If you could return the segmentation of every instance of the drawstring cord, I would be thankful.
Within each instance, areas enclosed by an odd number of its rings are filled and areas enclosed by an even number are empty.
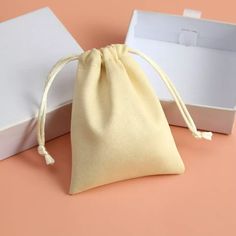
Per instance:
[[[53,165],[55,161],[52,157],[47,151],[45,147],[45,122],[46,118],[47,100],[48,93],[53,81],[58,73],[62,70],[65,65],[72,61],[77,60],[78,60],[79,56],[80,55],[74,55],[67,57],[60,60],[55,64],[49,74],[45,84],[44,92],[42,98],[37,121],[37,129],[38,149],[38,153],[44,157],[47,165]]]
[[[72,61],[78,60],[80,55],[73,55],[68,57],[67,57],[60,60],[54,65],[47,78],[41,103],[38,115],[37,124],[38,153],[43,156],[44,156],[46,164],[51,165],[55,163],[55,161],[52,157],[47,151],[45,145],[45,122],[46,118],[47,100],[48,93],[53,82],[58,73],[62,70],[65,65]],[[181,114],[189,129],[192,133],[195,138],[200,139],[202,138],[207,140],[211,140],[212,136],[212,132],[204,132],[198,131],[193,120],[192,119],[186,107],[179,94],[175,88],[173,84],[165,73],[160,66],[140,51],[129,49],[129,53],[135,54],[141,57],[149,63],[159,75],[167,87],[169,91],[173,97],[179,109]]]
[[[175,101],[184,120],[187,125],[187,126],[192,133],[195,138],[200,139],[202,138],[207,140],[211,140],[213,135],[212,132],[204,132],[198,131],[194,122],[185,105],[180,96],[178,92],[175,88],[173,84],[166,74],[159,65],[144,54],[142,52],[135,50],[129,49],[129,53],[135,54],[139,56],[148,62],[159,75],[163,82],[164,82]]]

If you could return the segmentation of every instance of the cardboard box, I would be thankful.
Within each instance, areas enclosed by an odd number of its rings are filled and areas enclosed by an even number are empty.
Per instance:
[[[73,54],[79,54],[83,51],[82,49],[49,8],[43,8],[0,24],[0,66],[1,64],[0,74],[0,159],[3,159],[36,145],[36,122],[35,118],[39,108],[46,78],[51,68],[60,58]],[[70,114],[72,95],[77,63],[70,63],[59,75],[51,89],[48,101],[48,112],[46,128],[46,134],[47,140],[69,132],[70,128]]]
[[[208,20],[200,19],[201,13],[193,10],[185,10],[184,16],[179,16],[143,11],[135,10],[132,17],[126,39],[126,44],[135,49],[139,49],[157,62],[166,72],[175,85],[187,106],[196,124],[199,129],[206,130],[228,134],[232,132],[234,121],[236,105],[236,25]],[[135,56],[135,58],[142,66],[150,79],[150,81],[162,103],[165,113],[170,124],[180,126],[186,126],[166,87],[147,63]]]

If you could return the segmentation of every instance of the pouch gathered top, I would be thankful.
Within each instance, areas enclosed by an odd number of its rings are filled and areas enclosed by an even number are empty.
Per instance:
[[[72,165],[71,183],[69,193],[74,194],[99,186],[119,181],[143,176],[165,174],[180,174],[184,172],[184,165],[176,146],[169,126],[161,105],[143,70],[130,54],[137,54],[150,64],[164,82],[175,101],[189,129],[195,138],[202,138],[211,140],[212,132],[199,132],[179,94],[163,70],[152,60],[140,51],[131,49],[122,44],[117,44],[98,49],[93,49],[85,52],[80,55],[73,55],[60,60],[52,69],[47,79],[38,116],[38,151],[45,159],[47,164],[53,164],[54,160],[45,148],[45,125],[47,101],[47,95],[55,77],[66,64],[78,59],[78,69],[74,89],[74,93],[72,106],[71,127]]]

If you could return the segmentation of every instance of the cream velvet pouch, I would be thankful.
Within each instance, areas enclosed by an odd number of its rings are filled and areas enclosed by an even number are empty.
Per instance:
[[[184,172],[184,165],[177,149],[169,126],[160,103],[145,74],[139,65],[130,54],[137,54],[147,61],[159,75],[166,85],[175,100],[186,123],[193,135],[197,138],[211,139],[211,132],[201,132],[197,130],[192,119],[174,86],[163,71],[156,63],[139,51],[130,49],[125,45],[118,44],[99,49],[93,49],[82,54],[68,57],[59,61],[52,69],[47,81],[38,117],[38,152],[44,156],[47,164],[53,164],[54,160],[45,149],[45,141],[44,130],[46,114],[46,102],[49,89],[55,77],[64,65],[74,60],[79,60],[77,76],[74,89],[71,126],[72,160],[72,170],[70,190],[70,194],[78,193],[95,187],[114,182],[143,176],[163,174],[180,174]]]

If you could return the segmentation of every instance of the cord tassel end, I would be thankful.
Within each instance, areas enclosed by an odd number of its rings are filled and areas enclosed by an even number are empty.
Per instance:
[[[56,162],[55,161],[52,157],[52,156],[48,154],[47,153],[44,157],[47,165],[52,165]]]

